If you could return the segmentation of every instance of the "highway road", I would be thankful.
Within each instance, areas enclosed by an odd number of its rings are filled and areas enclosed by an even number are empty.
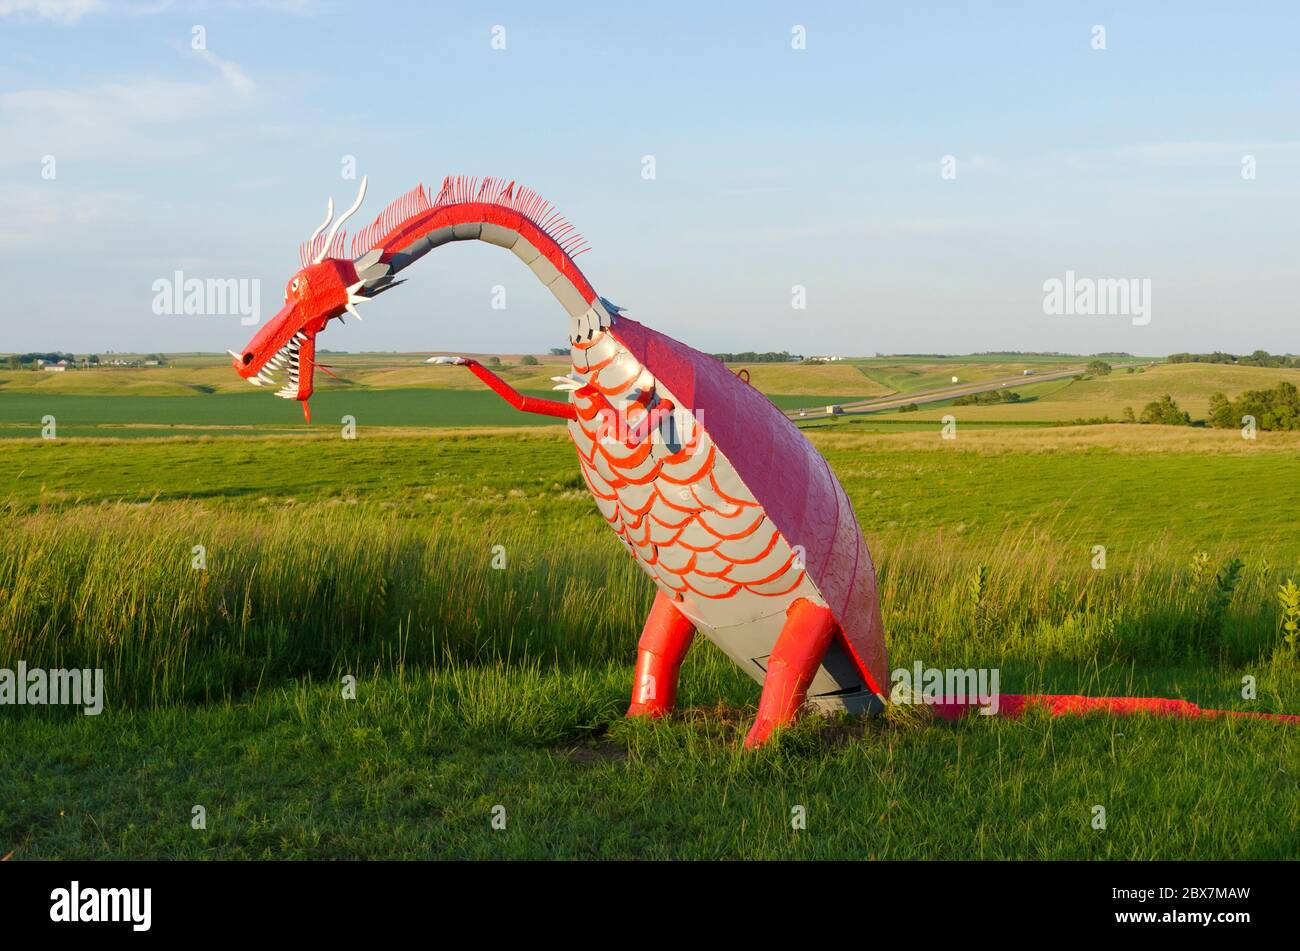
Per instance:
[[[1029,376],[1020,374],[972,383],[961,383],[940,388],[893,395],[857,402],[839,404],[844,415],[863,414],[898,408],[911,404],[921,405],[953,399],[957,397],[1068,378],[1085,373],[1087,368],[1083,364],[1051,370],[1037,370]],[[802,409],[786,411],[786,415],[794,420],[825,418],[832,415],[826,411],[827,403]],[[1114,369],[1124,369],[1128,367],[1142,365],[1138,363],[1111,364]]]

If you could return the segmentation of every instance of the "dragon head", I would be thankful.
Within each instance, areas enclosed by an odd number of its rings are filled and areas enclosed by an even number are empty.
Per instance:
[[[310,420],[308,401],[313,392],[316,338],[332,318],[342,319],[345,313],[361,318],[354,305],[396,285],[385,267],[376,268],[377,260],[356,262],[343,255],[344,236],[340,234],[341,225],[361,206],[367,186],[363,177],[355,203],[336,221],[326,237],[320,238],[333,219],[333,200],[328,201],[326,218],[302,247],[302,268],[287,282],[283,308],[255,334],[241,352],[229,351],[235,371],[255,386],[282,384],[275,395],[302,402],[305,419]],[[357,276],[360,264],[368,279]],[[275,376],[282,370],[286,376],[282,382]]]

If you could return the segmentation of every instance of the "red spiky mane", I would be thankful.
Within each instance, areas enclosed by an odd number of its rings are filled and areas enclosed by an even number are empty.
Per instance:
[[[421,184],[394,200],[373,221],[354,236],[351,243],[351,257],[356,258],[376,248],[390,249],[387,242],[401,234],[412,219],[429,211],[464,203],[492,204],[518,213],[555,241],[571,259],[590,249],[588,243],[551,204],[529,188],[516,186],[516,182],[489,177],[446,176],[436,197]],[[304,267],[318,256],[324,244],[325,235],[300,245],[300,258]],[[327,257],[343,257],[347,236],[341,230],[330,245]]]

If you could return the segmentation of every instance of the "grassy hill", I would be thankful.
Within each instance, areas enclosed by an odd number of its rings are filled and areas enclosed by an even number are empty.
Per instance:
[[[894,390],[869,376],[858,366],[845,362],[838,362],[818,365],[769,363],[759,364],[727,364],[736,373],[743,369],[748,371],[751,384],[766,393],[864,399],[887,395]]]
[[[0,371],[0,393],[13,392],[115,396],[202,396],[217,393],[252,393],[252,387],[233,372],[228,359],[208,355],[203,358],[192,357],[168,367],[102,367],[54,373],[39,371]],[[468,390],[482,389],[484,385],[463,368],[425,364],[428,354],[319,354],[319,362],[329,367],[339,380],[321,371],[314,380],[318,391],[349,388],[388,389],[419,387]],[[563,358],[539,358],[539,366],[522,366],[507,356],[495,370],[518,389],[549,390],[553,384],[549,377],[567,372],[567,361]]]
[[[196,434],[241,435],[302,431],[303,419],[299,406],[253,387],[232,372],[228,358],[217,355],[185,355],[167,367],[101,367],[54,373],[39,371],[0,371],[0,437],[34,437],[44,416],[55,416],[60,437],[102,436],[135,437]],[[316,422],[335,424],[345,414],[370,427],[538,426],[539,419],[516,412],[463,367],[427,364],[428,354],[322,354],[319,359],[335,374],[317,373],[311,411]],[[883,389],[849,364],[810,366],[761,364],[748,366],[751,382],[782,408],[862,399],[881,394]],[[538,356],[538,365],[522,365],[518,355],[501,355],[502,364],[491,368],[515,388],[530,395],[555,398],[552,377],[568,372],[567,357]],[[487,364],[490,355],[476,355]]]
[[[909,393],[952,385],[952,377],[956,376],[959,383],[972,383],[1022,375],[1027,368],[1039,371],[1057,368],[1039,363],[1020,362],[951,360],[936,362],[882,363],[860,364],[860,371],[890,392]],[[1074,362],[1081,366],[1087,361],[1077,357]]]
[[[1195,419],[1206,416],[1210,394],[1220,390],[1232,398],[1246,390],[1268,388],[1285,379],[1300,384],[1300,370],[1192,363],[1143,365],[1131,373],[1119,368],[1108,376],[1043,382],[1020,375],[1028,368],[1042,373],[1073,365],[1063,358],[1014,360],[991,356],[964,358],[887,358],[820,364],[733,364],[728,369],[748,372],[752,384],[784,409],[852,402],[949,386],[954,375],[962,384],[1004,379],[1023,398],[1019,403],[953,406],[951,402],[929,404],[912,413],[885,413],[827,421],[817,425],[928,428],[951,412],[962,422],[981,425],[1040,425],[1101,418],[1122,419],[1127,407],[1140,414],[1144,406],[1167,392]],[[161,435],[169,428],[297,427],[302,417],[297,408],[239,380],[223,355],[191,353],[164,367],[70,369],[66,372],[0,371],[0,436],[34,435],[32,428],[46,413],[57,417],[63,435],[88,435],[97,427],[130,427],[130,435]],[[522,419],[462,367],[425,364],[427,353],[323,354],[320,359],[336,374],[317,373],[313,410],[317,419],[334,421],[346,412],[371,425],[394,426],[521,425],[534,421]],[[553,397],[551,377],[567,372],[567,358],[544,355],[534,367],[518,363],[520,355],[503,355],[495,371],[520,392]]]
[[[1205,364],[1158,364],[1130,373],[1118,370],[1107,376],[1013,387],[1026,398],[1021,403],[955,407],[941,404],[923,407],[915,413],[889,415],[908,421],[935,421],[949,413],[957,415],[959,420],[980,421],[1051,421],[1058,422],[1107,417],[1120,420],[1127,406],[1139,415],[1145,405],[1167,392],[1195,419],[1206,417],[1210,395],[1218,390],[1233,398],[1245,390],[1269,388],[1286,379],[1300,386],[1300,370]]]
[[[232,372],[227,357],[186,355],[166,367],[102,367],[55,373],[36,371],[0,371],[0,393],[21,391],[91,395],[195,396],[249,390],[249,386]],[[348,387],[387,389],[420,387],[460,390],[481,390],[484,384],[461,367],[426,364],[429,354],[323,354],[318,359],[341,379],[336,380],[323,373],[317,375],[316,386],[319,391]],[[862,399],[889,394],[892,390],[864,374],[858,367],[847,363],[812,365],[762,363],[728,365],[733,371],[748,370],[751,383],[767,394],[834,396],[846,399]],[[539,366],[526,366],[518,363],[520,355],[503,355],[493,370],[518,389],[549,390],[553,385],[551,377],[568,372],[567,357],[538,356]],[[474,355],[487,364],[490,355]]]

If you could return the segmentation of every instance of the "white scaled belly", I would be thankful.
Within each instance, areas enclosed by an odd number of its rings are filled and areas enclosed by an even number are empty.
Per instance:
[[[597,411],[603,400],[574,393],[579,419],[568,423],[586,482],[602,515],[643,568],[692,623],[757,680],[763,677],[766,659],[784,623],[786,608],[798,598],[826,604],[804,570],[802,557],[777,530],[733,468],[686,409],[608,335],[574,362],[574,369],[617,409],[622,422],[616,431]],[[651,415],[643,435],[634,428],[656,409],[670,405],[672,420]],[[837,682],[821,672],[812,692],[836,690]],[[608,345],[613,353],[591,353]]]

